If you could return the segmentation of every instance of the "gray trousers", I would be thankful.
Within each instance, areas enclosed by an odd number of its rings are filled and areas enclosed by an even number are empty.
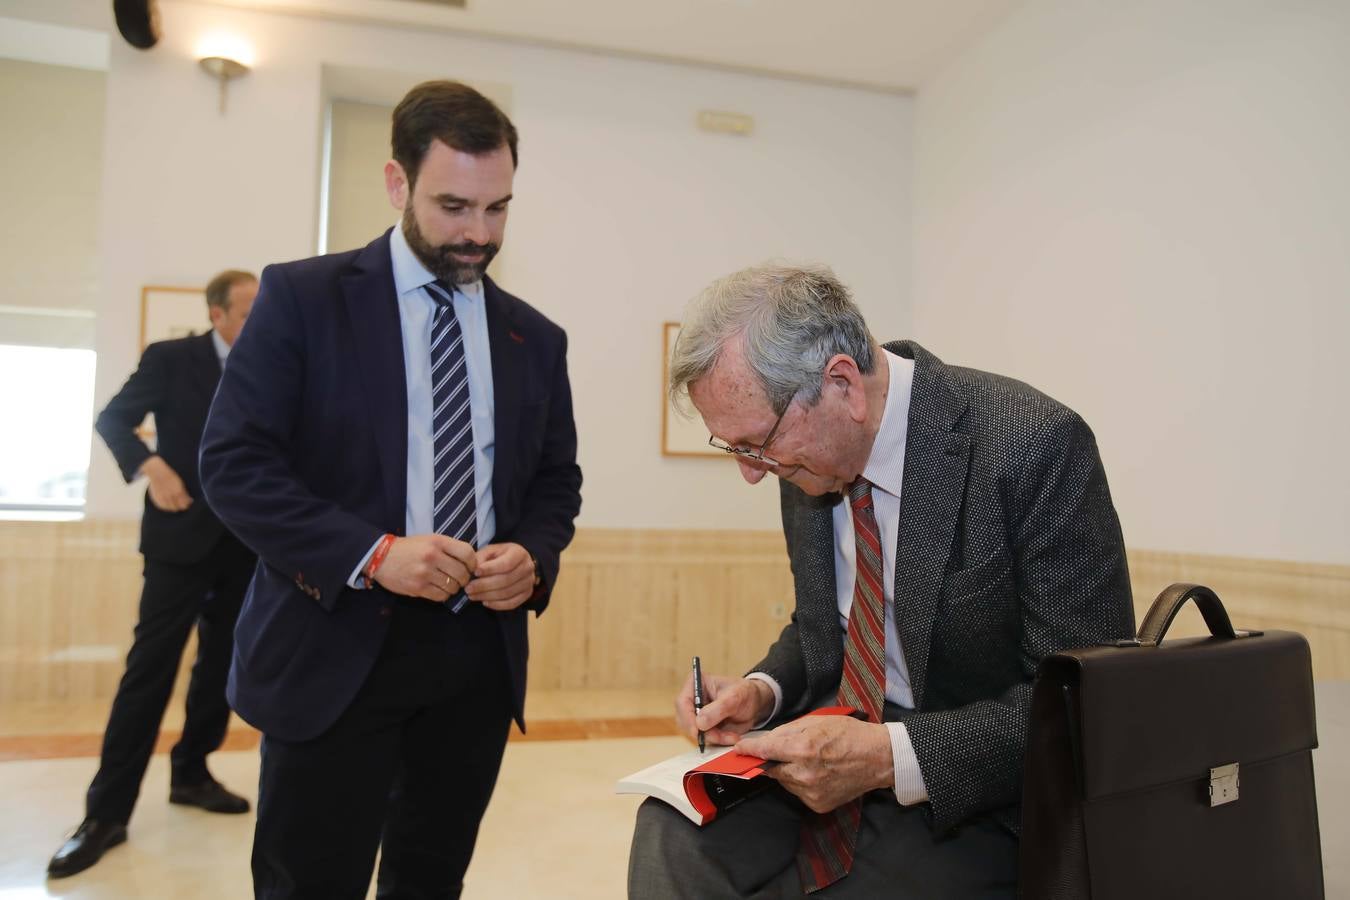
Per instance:
[[[663,802],[648,798],[639,808],[629,861],[629,897],[638,900],[746,898],[769,900],[804,897],[794,860],[805,806],[778,786],[734,808],[701,829]],[[876,791],[865,799],[854,865],[846,877],[810,897],[831,900],[838,898],[919,898],[926,900],[1016,897],[1018,843],[1013,835],[990,819],[968,822],[951,835],[934,840],[921,807],[901,807],[890,791]]]

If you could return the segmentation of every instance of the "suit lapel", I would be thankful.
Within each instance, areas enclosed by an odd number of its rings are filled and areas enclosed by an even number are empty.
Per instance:
[[[793,565],[798,574],[799,593],[797,607],[798,629],[807,665],[808,692],[811,698],[818,700],[837,688],[843,668],[843,646],[840,634],[838,600],[836,583],[833,508],[840,498],[836,493],[816,498],[797,491],[794,534]]]
[[[909,413],[895,571],[895,616],[910,676],[916,709],[922,709],[933,624],[944,574],[950,555],[968,473],[970,450],[969,436],[952,430],[968,406],[949,389],[943,364],[916,344],[904,341],[886,348],[916,361]]]
[[[403,534],[406,520],[408,410],[401,321],[394,284],[388,232],[364,249],[340,280],[344,303],[351,326],[351,335],[371,429],[376,438],[376,447],[385,484],[388,521],[385,525],[398,534]]]
[[[520,416],[524,400],[527,348],[523,335],[515,329],[514,316],[515,300],[496,286],[492,280],[485,276],[483,282],[494,397],[493,502],[498,514],[498,532],[510,527],[500,519],[508,486],[512,483]]]

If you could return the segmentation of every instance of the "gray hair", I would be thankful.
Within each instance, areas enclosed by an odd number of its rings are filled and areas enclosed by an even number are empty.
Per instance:
[[[825,366],[831,357],[840,353],[850,355],[864,374],[874,371],[874,342],[864,320],[845,287],[829,269],[765,265],[741,270],[714,282],[690,303],[672,355],[669,392],[677,403],[692,382],[710,373],[728,344],[742,338],[747,362],[763,387],[775,414],[782,414],[798,395],[809,407],[819,400]]]

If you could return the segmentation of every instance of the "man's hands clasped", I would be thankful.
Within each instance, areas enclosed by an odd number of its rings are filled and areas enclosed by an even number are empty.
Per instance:
[[[534,560],[525,548],[516,543],[488,544],[478,551],[474,577],[465,586],[465,591],[470,600],[481,603],[489,609],[500,611],[511,610],[521,605],[534,593],[536,572]]]
[[[374,581],[395,593],[443,603],[463,590],[469,599],[497,611],[513,610],[530,597],[534,589],[535,565],[529,553],[520,545],[513,543],[489,544],[477,550],[467,543],[439,534],[425,534],[395,539],[385,559],[373,576]]]
[[[438,534],[424,534],[394,539],[385,559],[373,576],[374,580],[393,593],[440,602],[444,602],[459,592],[471,578],[476,562],[476,554],[473,547],[467,543]]]

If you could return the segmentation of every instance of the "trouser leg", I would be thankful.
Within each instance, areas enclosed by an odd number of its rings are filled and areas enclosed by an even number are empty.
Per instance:
[[[734,808],[708,826],[700,829],[666,804],[650,798],[640,806],[629,861],[629,896],[640,900],[746,898],[753,900],[799,900],[804,897],[795,861],[804,806],[777,787]],[[875,792],[865,800],[855,859],[849,875],[810,896],[814,900],[870,900],[877,897],[920,900],[1008,900],[1016,896],[1017,839],[991,819],[979,818],[942,837],[933,836],[922,807],[902,807],[885,791]]]
[[[496,782],[511,722],[511,696],[500,634],[491,613],[472,603],[459,617],[435,616],[428,625],[447,627],[445,637],[449,650],[434,669],[441,684],[438,701],[420,712],[405,726],[400,776],[393,792],[383,840],[377,897],[383,900],[439,900],[459,897],[484,813]]]
[[[86,796],[86,815],[99,820],[125,822],[130,818],[176,676],[186,640],[209,582],[197,567],[170,565],[147,559],[137,625],[123,676],[116,692],[104,737],[99,769]]]
[[[171,752],[172,782],[177,785],[189,785],[201,783],[210,777],[206,766],[206,756],[219,748],[225,738],[231,713],[225,694],[227,680],[233,654],[233,634],[239,611],[253,571],[254,557],[233,539],[226,537],[212,555],[213,572],[209,591],[202,604],[197,623],[197,654],[187,688],[185,718],[182,736]]]
[[[311,741],[287,742],[265,735],[262,745],[257,819],[252,856],[255,897],[273,900],[362,900],[368,887],[398,759],[404,717],[413,704],[403,695],[416,691],[416,684],[404,685],[407,673],[392,660],[382,655],[352,703],[329,730]]]
[[[645,900],[704,900],[708,898],[767,898],[780,896],[774,885],[779,873],[795,869],[793,864],[802,818],[802,806],[784,791],[776,787],[731,809],[702,829],[663,802],[648,798],[639,808],[630,853],[628,883],[629,897]]]

